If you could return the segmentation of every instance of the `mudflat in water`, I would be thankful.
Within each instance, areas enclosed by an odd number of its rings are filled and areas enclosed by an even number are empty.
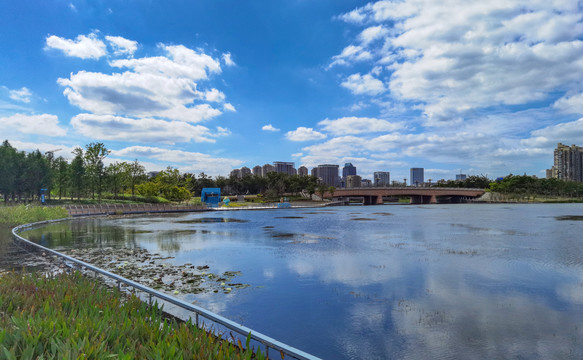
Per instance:
[[[25,236],[46,246],[65,251],[125,248],[155,254],[169,266],[209,269],[195,275],[210,281],[208,274],[230,274],[228,281],[246,285],[229,291],[209,291],[191,294],[181,292],[179,296],[291,345],[325,359],[452,359],[518,358],[529,359],[580,359],[583,355],[583,204],[459,205],[342,207],[322,210],[286,210],[221,212],[216,214],[188,214],[135,218],[109,218],[72,221],[26,232]]]

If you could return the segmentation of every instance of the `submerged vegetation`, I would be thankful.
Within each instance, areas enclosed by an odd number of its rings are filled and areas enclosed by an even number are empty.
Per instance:
[[[31,206],[19,205],[21,206],[0,207],[0,224],[3,224],[13,226],[41,221],[65,218],[69,216],[67,210],[61,207],[51,207]]]
[[[239,341],[234,344],[198,328],[190,322],[182,322],[166,317],[160,308],[149,306],[133,295],[127,297],[116,289],[109,289],[77,273],[48,277],[32,274],[7,273],[0,277],[0,359],[99,359],[106,358],[129,359],[218,359],[265,359],[259,349],[255,355],[249,348],[249,340],[245,346]]]

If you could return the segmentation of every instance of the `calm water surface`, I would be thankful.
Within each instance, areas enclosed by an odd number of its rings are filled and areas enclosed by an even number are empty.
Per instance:
[[[320,209],[215,212],[133,218],[79,220],[26,232],[26,236],[47,246],[59,249],[86,247],[136,247],[172,256],[175,264],[209,265],[213,272],[242,271],[235,281],[250,284],[247,289],[234,289],[231,294],[215,293],[188,295],[187,299],[272,337],[325,359],[451,359],[519,358],[524,359],[583,358],[583,204],[529,205],[456,205],[344,207]]]

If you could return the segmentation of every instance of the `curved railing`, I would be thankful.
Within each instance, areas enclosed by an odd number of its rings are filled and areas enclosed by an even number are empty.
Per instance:
[[[199,327],[205,324],[200,322],[200,317],[209,320],[241,335],[244,337],[250,336],[251,339],[264,346],[266,354],[269,355],[269,350],[272,349],[292,358],[303,360],[318,360],[319,358],[287,345],[251,329],[198,306],[192,304],[150,288],[131,280],[79,260],[30,241],[17,234],[23,230],[50,223],[62,221],[71,219],[66,219],[43,221],[19,226],[12,229],[13,236],[29,248],[50,253],[65,260],[94,272],[94,275],[100,274],[117,282],[118,288],[121,288],[122,283],[130,287],[145,293],[149,295],[149,303],[152,304],[152,299],[157,298],[177,306],[190,312],[195,314],[194,322]]]

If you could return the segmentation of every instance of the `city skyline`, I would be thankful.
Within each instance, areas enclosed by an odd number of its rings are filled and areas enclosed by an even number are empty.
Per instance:
[[[0,137],[20,150],[55,151],[55,156],[72,157],[71,150],[93,142],[103,142],[112,151],[107,162],[139,160],[151,172],[172,166],[183,172],[228,176],[233,169],[272,163],[274,158],[310,168],[323,164],[354,164],[363,178],[373,179],[375,172],[388,171],[393,179],[409,178],[410,167],[424,168],[425,179],[454,179],[457,173],[493,177],[525,173],[544,177],[557,143],[583,144],[583,61],[583,10],[577,1],[549,2],[510,1],[502,3],[475,3],[458,0],[442,4],[427,0],[384,1],[326,0],[315,2],[295,0],[283,4],[262,0],[246,3],[233,1],[188,3],[172,1],[162,3],[62,1],[25,1],[0,3],[1,54],[0,59]],[[455,8],[455,15],[443,20]]]

